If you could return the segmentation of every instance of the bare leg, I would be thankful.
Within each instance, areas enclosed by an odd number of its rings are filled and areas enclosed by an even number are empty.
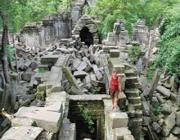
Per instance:
[[[115,95],[114,97],[115,93],[113,92],[109,92],[111,93],[112,105],[112,109],[114,109],[115,105],[115,99],[114,101]]]
[[[115,108],[118,107],[118,97],[119,91],[116,91],[115,95],[114,96],[114,106]]]

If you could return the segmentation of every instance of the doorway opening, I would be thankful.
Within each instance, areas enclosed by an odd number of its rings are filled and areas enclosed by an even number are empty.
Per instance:
[[[80,30],[80,34],[81,42],[85,42],[85,46],[86,44],[89,48],[90,45],[93,45],[94,41],[93,39],[93,35],[89,30],[87,27],[83,27],[81,31]]]

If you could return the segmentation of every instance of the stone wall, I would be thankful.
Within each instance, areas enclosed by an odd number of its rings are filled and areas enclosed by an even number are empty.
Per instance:
[[[22,30],[20,34],[20,40],[25,46],[30,48],[35,51],[37,51],[39,48],[48,46],[51,43],[57,40],[70,37],[71,33],[70,34],[71,27],[70,20],[67,18],[62,14],[57,14],[59,15],[51,15],[44,18],[41,24],[34,23],[29,25],[26,25]]]

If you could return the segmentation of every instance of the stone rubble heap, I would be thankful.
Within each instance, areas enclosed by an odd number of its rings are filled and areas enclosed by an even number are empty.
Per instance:
[[[150,118],[148,116],[149,113],[146,113],[147,115],[145,116],[146,120],[150,125],[153,131],[156,135],[162,139],[171,140],[176,140],[180,139],[180,112],[178,104],[179,99],[176,89],[173,87],[176,87],[175,78],[173,75],[169,80],[164,80],[166,81],[161,80],[158,85],[156,89],[153,94],[152,101],[151,105],[149,105],[153,114],[153,115],[150,120]],[[147,110],[147,112],[151,111],[149,110]]]

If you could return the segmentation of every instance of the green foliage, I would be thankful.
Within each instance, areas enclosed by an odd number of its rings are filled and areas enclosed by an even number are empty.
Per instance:
[[[135,45],[129,48],[128,49],[128,53],[130,58],[133,63],[135,63],[136,62],[138,58],[141,53],[141,49],[139,45]]]
[[[156,117],[157,116],[160,114],[161,107],[160,109],[160,104],[158,103],[154,103],[153,105],[152,103],[153,109],[153,113]]]
[[[66,5],[68,0],[1,0],[0,3],[0,12],[5,13],[7,16],[9,20],[9,26],[10,32],[12,32],[14,33],[20,30],[27,22],[38,21],[42,19],[45,16],[52,13],[58,13],[56,12],[60,9],[61,3],[62,3],[64,7],[66,2]],[[2,22],[0,19],[0,29],[2,26],[1,24]]]
[[[156,66],[159,67],[163,68],[164,66],[168,66],[167,67],[169,74],[175,74],[180,75],[180,35],[180,8],[179,10],[180,3],[175,5],[170,9],[166,11],[165,17],[165,21],[162,27],[161,28],[161,40],[159,46],[160,46],[160,50],[157,57],[155,61]]]
[[[150,64],[147,71],[147,75],[146,76],[148,81],[150,82],[152,80],[154,73],[156,69],[156,65],[153,63],[154,64]]]
[[[95,129],[94,126],[94,122],[93,121],[91,112],[85,107],[84,106],[80,106],[80,112],[82,117],[83,117],[85,124],[87,124],[88,128],[91,133],[94,133]]]

